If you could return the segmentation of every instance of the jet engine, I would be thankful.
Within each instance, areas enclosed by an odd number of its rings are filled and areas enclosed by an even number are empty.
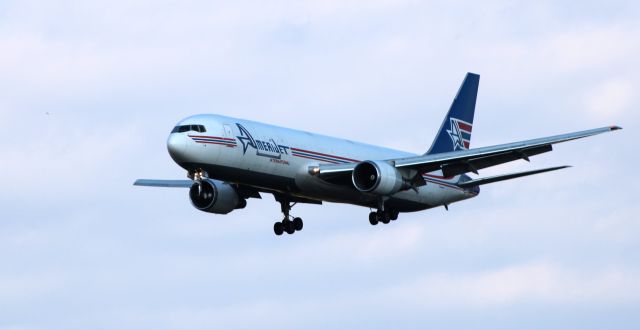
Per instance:
[[[246,200],[240,197],[234,187],[227,183],[220,181],[209,179],[204,179],[199,182],[197,182],[192,185],[189,191],[189,197],[193,206],[199,210],[206,212],[218,214],[227,214],[235,209],[244,208],[246,205]]]
[[[352,181],[354,185],[359,191],[372,193],[382,195],[390,195],[395,193],[406,187],[405,181],[401,173],[392,165],[384,161],[363,161],[355,166],[352,175]]]

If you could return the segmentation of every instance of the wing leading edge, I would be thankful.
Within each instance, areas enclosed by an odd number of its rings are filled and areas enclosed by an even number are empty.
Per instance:
[[[138,186],[159,187],[183,188],[189,188],[193,185],[194,181],[190,180],[168,180],[146,179],[139,179],[134,182],[134,185]]]
[[[425,173],[442,170],[444,176],[453,176],[470,172],[477,173],[481,169],[520,159],[528,160],[532,156],[551,151],[553,144],[560,143],[621,129],[618,125],[552,136],[493,146],[435,154],[427,154],[418,156],[386,160],[399,169],[415,170],[419,173]],[[345,175],[350,175],[357,163],[348,164],[321,164],[310,169],[310,173],[325,179],[332,179]]]

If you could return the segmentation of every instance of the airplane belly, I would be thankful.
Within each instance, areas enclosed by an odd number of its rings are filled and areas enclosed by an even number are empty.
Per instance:
[[[352,187],[348,186],[332,184],[320,179],[305,172],[296,174],[295,181],[296,185],[299,189],[301,194],[304,194],[305,196],[332,202],[368,202],[371,198],[364,195]]]
[[[358,205],[373,208],[377,208],[380,200],[380,196],[361,192],[352,186],[341,185],[329,183],[305,172],[301,172],[296,176],[295,181],[296,185],[300,190],[299,195],[307,198],[339,203],[345,203]],[[425,196],[425,191],[420,191],[416,195],[416,191],[406,191],[385,197],[385,205],[390,208],[403,212],[409,212],[422,210],[430,208],[433,204],[426,203],[429,199]]]

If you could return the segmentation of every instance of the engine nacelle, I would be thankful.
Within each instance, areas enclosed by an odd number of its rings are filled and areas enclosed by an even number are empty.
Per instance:
[[[227,183],[220,181],[209,179],[205,179],[197,183],[197,182],[192,185],[189,191],[189,197],[193,206],[199,210],[206,212],[218,214],[226,214],[237,208],[244,208],[246,205],[246,201],[242,198],[241,198],[233,187]]]
[[[355,166],[352,175],[352,181],[355,187],[360,191],[373,193],[381,195],[390,195],[396,193],[406,186],[406,185],[401,173],[392,165],[383,161],[363,161]]]

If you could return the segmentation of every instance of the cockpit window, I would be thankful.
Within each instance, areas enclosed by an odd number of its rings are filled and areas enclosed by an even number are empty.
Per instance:
[[[181,125],[174,127],[174,128],[171,133],[179,133],[191,131],[194,131],[202,133],[206,132],[205,126],[201,125]]]

